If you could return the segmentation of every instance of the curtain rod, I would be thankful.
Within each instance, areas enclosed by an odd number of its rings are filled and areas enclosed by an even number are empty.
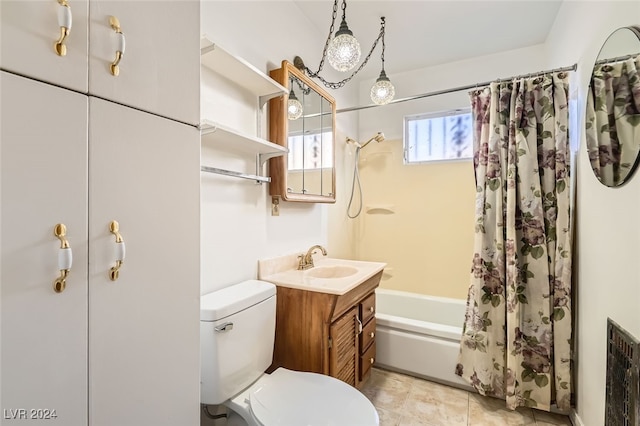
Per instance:
[[[487,82],[479,83],[463,86],[426,93],[398,99],[391,101],[388,105],[414,100],[434,96],[471,89],[486,86],[493,82],[489,81]],[[535,76],[550,73],[568,71],[575,71],[577,68],[577,62],[572,65],[560,68],[532,73],[524,74],[506,78],[500,78],[496,81],[502,81]],[[383,105],[370,104],[369,105],[339,109],[335,112],[338,113],[349,112],[383,106]]]
[[[640,56],[640,52],[636,53],[617,57],[606,59],[599,60],[595,63],[596,65],[603,64],[609,62],[617,62],[622,61],[639,56]]]

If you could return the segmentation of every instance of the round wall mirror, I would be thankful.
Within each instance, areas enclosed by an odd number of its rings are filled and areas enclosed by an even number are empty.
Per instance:
[[[585,125],[587,149],[592,170],[601,183],[610,187],[622,185],[630,179],[639,162],[640,144],[640,27],[624,27],[616,30],[608,37],[600,51],[592,72],[588,93]]]

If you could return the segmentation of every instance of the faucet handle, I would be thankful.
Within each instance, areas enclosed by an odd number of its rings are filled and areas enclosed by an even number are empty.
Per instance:
[[[305,254],[301,254],[297,256],[298,260],[298,270],[303,270],[307,268],[305,258],[306,255]]]

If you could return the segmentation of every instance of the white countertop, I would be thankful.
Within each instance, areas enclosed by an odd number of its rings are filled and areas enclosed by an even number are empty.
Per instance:
[[[263,263],[269,261],[261,261],[259,269],[259,280],[271,282],[279,286],[339,295],[343,295],[384,269],[386,263],[379,262],[359,261],[314,256],[314,268],[303,270],[291,269],[291,262],[289,258],[287,264],[290,269],[284,269]],[[339,275],[346,274],[350,275],[331,278],[317,277],[312,275],[330,275],[334,272]]]

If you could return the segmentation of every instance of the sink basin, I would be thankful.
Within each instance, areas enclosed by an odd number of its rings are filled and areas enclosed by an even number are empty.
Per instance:
[[[298,262],[298,255],[294,254],[277,258],[260,261],[259,271],[259,279],[281,286],[298,289],[340,295],[344,294],[384,269],[386,263],[320,257],[314,258],[315,267],[305,270],[297,270]],[[267,274],[261,271],[268,271]]]
[[[359,269],[349,266],[325,266],[323,267],[315,267],[307,271],[306,270],[306,275],[316,278],[323,278],[328,279],[343,278],[348,277],[357,273]]]

